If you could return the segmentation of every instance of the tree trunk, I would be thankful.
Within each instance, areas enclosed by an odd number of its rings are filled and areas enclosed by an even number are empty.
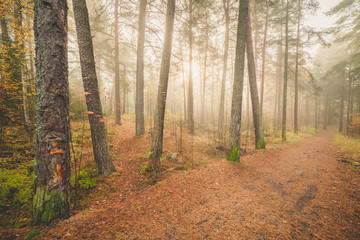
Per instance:
[[[47,224],[53,220],[59,218],[63,219],[70,217],[70,205],[69,201],[70,193],[70,149],[69,144],[70,138],[69,109],[69,96],[67,52],[67,4],[65,0],[52,0],[44,1],[36,0],[34,11],[35,16],[34,25],[36,48],[36,58],[42,60],[36,62],[36,118],[34,172],[35,194],[33,200],[33,224]]]
[[[159,80],[159,84],[157,98],[157,108],[155,114],[154,123],[154,127],[152,141],[151,152],[152,166],[155,172],[158,172],[160,169],[160,159],[162,154],[163,136],[164,122],[166,102],[168,81],[169,78],[170,62],[172,46],[173,31],[175,11],[175,0],[168,0],[166,14],[165,36],[162,55],[160,75]]]
[[[350,74],[349,79],[348,89],[347,106],[347,114],[346,129],[348,135],[348,133],[349,127],[352,121],[353,107],[353,103],[352,86],[352,78]],[[351,69],[351,65],[349,70],[350,71]]]
[[[318,98],[319,97],[315,96],[315,130],[319,129],[318,128],[318,114],[319,116],[318,111]]]
[[[260,105],[259,104],[259,100],[257,86],[256,73],[254,55],[252,43],[252,32],[251,23],[250,6],[249,6],[247,18],[247,28],[246,41],[247,57],[248,69],[249,81],[251,96],[253,114],[253,118],[255,131],[255,149],[264,149],[265,147],[262,122]]]
[[[261,114],[263,114],[264,88],[265,73],[266,53],[267,34],[268,24],[269,9],[270,1],[268,0],[266,0],[266,11],[265,22],[264,37],[263,41],[262,58],[262,68],[261,85],[261,89],[260,102]]]
[[[115,64],[115,79],[114,83],[115,89],[115,112],[116,118],[115,120],[116,124],[122,125],[121,124],[121,114],[120,93],[120,87],[119,58],[119,18],[118,14],[119,8],[119,0],[115,0],[115,10],[114,8],[115,14]]]
[[[246,22],[248,11],[248,0],[240,0],[240,3],[238,19],[237,39],[236,46],[236,53],[234,75],[233,91],[231,113],[231,120],[229,134],[228,159],[232,161],[239,161],[240,141],[241,118],[242,110],[242,100],[243,90],[244,70],[245,54],[246,36]]]
[[[298,132],[298,75],[299,57],[299,53],[300,35],[300,31],[301,11],[301,0],[298,0],[298,12],[297,31],[296,49],[295,64],[295,84],[294,111],[294,133],[297,134]]]
[[[324,105],[325,103],[324,111],[324,115],[323,130],[326,130],[327,128],[328,121],[329,117],[328,118],[329,112],[329,98],[326,94]]]
[[[194,111],[193,106],[194,108],[193,99],[193,88],[192,69],[192,48],[193,42],[192,23],[192,12],[193,10],[192,5],[192,1],[194,0],[189,0],[189,27],[188,31],[189,45],[189,77],[188,96],[188,129],[190,133],[190,134],[194,134]]]
[[[276,96],[274,104],[274,127],[278,128],[279,129],[281,118],[281,90],[282,64],[283,55],[282,48],[282,24],[280,24],[279,27],[279,41],[277,47],[277,61],[276,80]]]
[[[137,56],[137,60],[136,83],[136,101],[135,105],[136,123],[136,134],[137,136],[145,134],[144,115],[144,46],[145,38],[146,16],[146,10],[147,0],[140,0],[138,24],[138,37]]]
[[[208,33],[208,29],[207,27],[206,34],[206,39],[205,52],[204,67],[203,78],[202,93],[201,110],[201,121],[204,125],[205,121],[205,100],[206,82],[207,65],[208,47],[209,40]]]
[[[93,149],[94,157],[97,167],[97,169],[100,174],[109,175],[116,170],[112,162],[109,151],[107,137],[100,98],[96,73],[95,61],[94,57],[92,39],[87,8],[85,0],[73,0],[73,8],[75,20],[80,58],[81,69],[88,113],[88,117],[90,125]]]
[[[288,71],[288,50],[289,38],[288,34],[289,14],[289,5],[288,0],[286,2],[286,14],[285,33],[285,51],[284,70],[284,76],[283,95],[283,109],[282,128],[282,137],[283,141],[286,141],[286,129],[287,101],[287,91]]]
[[[339,123],[339,132],[343,132],[343,128],[344,110],[345,92],[346,78],[346,71],[344,68],[344,77],[342,81],[341,94],[340,110]]]
[[[224,46],[223,63],[222,80],[221,84],[220,101],[219,111],[218,126],[218,138],[221,139],[223,134],[224,111],[225,103],[225,91],[226,85],[227,65],[228,60],[229,40],[229,27],[230,23],[229,8],[229,0],[223,0],[223,6],[225,18],[225,31]]]

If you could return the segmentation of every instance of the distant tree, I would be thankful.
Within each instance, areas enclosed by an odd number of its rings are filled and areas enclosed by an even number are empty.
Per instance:
[[[286,128],[287,100],[287,92],[288,72],[288,66],[289,50],[288,52],[289,44],[289,32],[288,28],[289,22],[289,4],[288,0],[286,2],[286,8],[285,27],[285,48],[284,67],[284,73],[283,92],[283,104],[282,117],[283,115],[282,124],[282,137],[283,141],[286,141]]]
[[[188,119],[188,129],[190,133],[190,134],[194,134],[194,117],[193,88],[193,75],[192,71],[193,53],[193,31],[192,27],[193,23],[193,0],[189,0],[188,10],[189,18],[188,40],[189,42],[189,75],[188,96],[188,115],[187,113]]]
[[[90,125],[93,148],[94,158],[96,163],[97,169],[100,174],[109,175],[116,170],[112,162],[108,146],[107,135],[102,110],[96,73],[95,63],[92,40],[88,12],[85,0],[73,0],[73,8],[75,20],[79,49],[81,70],[82,72],[83,83],[88,113],[88,117]]]
[[[146,10],[147,0],[140,0],[139,12],[138,23],[138,35],[137,58],[136,82],[136,101],[135,105],[136,123],[136,135],[142,135],[145,133],[144,118],[144,46],[145,40]]]
[[[69,143],[70,139],[69,108],[69,99],[67,45],[67,2],[64,0],[50,0],[46,1],[36,0],[34,9],[35,15],[34,27],[36,43],[36,72],[36,118],[34,170],[34,184],[35,194],[33,200],[33,224],[48,224],[53,220],[59,218],[66,218],[70,216],[70,205],[69,201],[70,193],[70,150]]]
[[[119,0],[115,0],[115,9],[114,7],[115,15],[114,13],[115,21],[115,71],[115,78],[114,82],[115,94],[115,116],[116,116],[115,120],[116,124],[122,125],[121,124],[121,115],[120,94],[120,82],[119,55]]]
[[[247,18],[247,26],[246,43],[247,57],[248,69],[249,81],[251,96],[253,114],[253,118],[255,131],[255,149],[264,149],[265,147],[264,137],[263,132],[261,108],[260,108],[258,92],[257,87],[256,73],[254,55],[252,39],[251,15],[250,12],[250,4],[249,6]]]
[[[153,135],[152,139],[151,152],[152,166],[155,172],[158,172],[160,169],[160,159],[162,154],[163,136],[164,123],[167,92],[168,81],[169,77],[170,65],[172,46],[173,31],[175,14],[175,0],[168,0],[166,14],[165,36],[162,55],[161,61],[161,65],[157,98],[157,106],[155,114]]]
[[[228,59],[229,41],[229,29],[230,25],[229,6],[229,0],[222,0],[225,19],[225,31],[224,44],[223,63],[222,76],[221,85],[219,113],[218,122],[218,138],[221,138],[223,133],[224,110],[225,104],[225,90],[226,86],[227,66]]]
[[[240,0],[240,5],[239,10],[237,35],[236,46],[235,69],[234,73],[233,94],[232,99],[231,116],[231,120],[229,136],[228,156],[229,160],[235,161],[239,161],[240,141],[241,118],[242,110],[242,98],[243,90],[244,70],[245,56],[246,34],[246,22],[248,11],[248,0]]]

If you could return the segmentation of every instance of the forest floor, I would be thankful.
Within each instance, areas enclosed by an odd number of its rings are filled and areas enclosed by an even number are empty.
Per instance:
[[[349,169],[349,165],[341,161],[344,156],[335,147],[332,140],[333,130],[323,131],[318,135],[306,138],[294,143],[284,143],[272,149],[253,151],[241,157],[242,164],[233,164],[225,160],[222,152],[215,149],[214,145],[197,136],[192,137],[184,136],[184,142],[193,144],[184,144],[182,156],[165,158],[163,165],[167,167],[160,181],[153,182],[150,173],[140,173],[140,169],[147,162],[146,153],[150,150],[151,134],[140,137],[133,136],[133,124],[125,123],[111,141],[113,157],[117,172],[106,178],[88,195],[92,201],[88,209],[78,211],[67,220],[57,221],[49,226],[40,228],[41,234],[37,239],[360,239],[360,174]],[[0,232],[0,238],[9,239],[23,239],[31,228]],[[177,144],[170,141],[172,135],[168,132],[165,136],[165,153],[169,156],[177,151]]]

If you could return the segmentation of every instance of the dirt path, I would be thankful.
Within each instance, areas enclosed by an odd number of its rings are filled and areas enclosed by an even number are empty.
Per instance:
[[[210,164],[205,168],[175,173],[152,187],[124,198],[119,195],[95,206],[51,227],[44,229],[41,239],[53,239],[57,237],[64,239],[360,239],[360,175],[352,171],[343,163],[337,161],[338,153],[331,140],[331,132],[324,132],[317,136],[311,137],[294,144],[284,144],[282,148],[256,152],[241,159],[247,163],[248,167],[244,167],[223,161]]]

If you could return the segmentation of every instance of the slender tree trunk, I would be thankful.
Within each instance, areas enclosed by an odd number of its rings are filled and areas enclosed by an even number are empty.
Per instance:
[[[144,46],[145,38],[146,16],[146,10],[147,0],[140,0],[138,24],[138,37],[137,56],[137,60],[136,83],[136,101],[135,105],[136,121],[136,134],[137,136],[145,134],[144,115]]]
[[[36,118],[34,170],[34,186],[35,194],[33,200],[33,224],[47,224],[53,220],[59,218],[63,219],[70,217],[70,205],[69,201],[70,193],[70,148],[69,144],[70,138],[69,109],[69,95],[67,53],[67,4],[65,0],[50,0],[46,1],[35,0],[34,16],[35,15],[34,25],[36,48],[36,58],[42,60],[36,62]]]
[[[201,122],[204,123],[205,121],[205,100],[206,82],[207,65],[208,47],[209,40],[208,33],[208,29],[207,27],[206,34],[206,39],[205,52],[204,67],[203,78],[202,93],[201,110]]]
[[[280,124],[279,124],[281,117],[281,91],[282,65],[283,54],[282,49],[282,24],[280,24],[279,27],[279,38],[277,48],[277,59],[276,78],[276,95],[274,105],[274,127],[278,129],[279,129]]]
[[[182,60],[181,67],[182,76],[183,90],[183,103],[184,107],[183,105],[184,111],[184,119],[185,121],[187,120],[187,116],[186,99],[186,92],[185,75],[184,67],[184,63]],[[180,42],[180,51],[181,59],[184,59],[182,44],[181,40]]]
[[[298,0],[298,12],[297,31],[296,49],[295,64],[295,93],[294,102],[295,100],[294,107],[294,133],[297,134],[298,132],[298,75],[299,57],[299,53],[300,35],[300,31],[301,11],[301,0]]]
[[[348,92],[347,103],[347,114],[346,129],[348,135],[348,133],[349,127],[352,121],[352,101],[352,78],[353,77],[349,76]],[[350,68],[349,70],[351,70],[351,65]]]
[[[318,98],[319,97],[315,96],[315,130],[319,129],[318,128]]]
[[[152,154],[151,156],[153,169],[157,172],[160,170],[160,160],[162,153],[163,137],[163,133],[165,112],[167,92],[168,80],[169,78],[170,62],[172,46],[173,31],[175,11],[175,0],[168,0],[166,14],[165,36],[162,55],[161,66],[159,81],[159,85],[157,99],[157,106],[155,114],[154,125],[154,129],[153,133],[151,150]]]
[[[341,94],[340,110],[339,123],[339,132],[343,132],[343,128],[344,122],[343,124],[344,114],[344,109],[345,93],[346,77],[346,71],[344,68],[344,77],[342,81]]]
[[[261,114],[263,114],[264,89],[265,73],[266,54],[267,33],[268,27],[268,23],[269,9],[270,1],[268,0],[266,0],[266,11],[265,22],[264,37],[263,41],[262,58],[262,66],[261,85],[261,89],[260,102]]]
[[[121,113],[120,92],[120,85],[119,60],[119,18],[118,14],[119,8],[119,0],[115,0],[115,10],[114,8],[115,14],[115,79],[114,83],[115,89],[115,112],[116,118],[115,120],[116,124],[122,125],[121,124]]]
[[[94,57],[92,39],[88,14],[88,12],[85,0],[73,0],[73,8],[75,20],[80,57],[80,61],[84,88],[90,126],[93,148],[94,157],[97,167],[97,169],[100,174],[109,175],[116,170],[112,162],[109,151],[107,137],[100,98]]]
[[[237,35],[236,50],[235,65],[234,76],[233,91],[231,113],[231,120],[229,134],[229,138],[228,159],[234,161],[239,161],[240,141],[240,136],[241,122],[243,89],[244,71],[245,55],[246,35],[246,22],[248,11],[248,0],[240,0],[240,3],[238,19],[238,26]]]
[[[264,149],[265,145],[263,131],[261,112],[259,101],[257,86],[256,73],[254,55],[252,43],[252,31],[251,24],[250,5],[249,7],[247,17],[247,28],[246,41],[247,57],[248,69],[249,81],[251,96],[253,114],[253,118],[255,130],[255,149]]]
[[[289,5],[288,0],[286,2],[286,14],[285,33],[285,51],[284,70],[284,77],[283,96],[283,108],[282,133],[282,137],[283,141],[286,141],[286,127],[287,107],[287,91],[288,71],[288,50],[289,38],[288,34],[289,14]]]
[[[221,84],[220,101],[219,111],[218,126],[218,138],[221,139],[223,134],[224,111],[225,105],[225,90],[226,86],[227,66],[228,59],[229,41],[229,27],[230,23],[229,8],[229,0],[223,0],[223,7],[225,18],[225,31],[224,46],[223,63],[222,80]]]
[[[189,27],[188,31],[189,45],[189,76],[188,97],[188,129],[190,133],[190,134],[194,134],[194,114],[193,93],[192,64],[192,57],[193,43],[192,22],[192,17],[193,5],[192,1],[194,0],[189,0]]]
[[[328,121],[329,117],[328,118],[329,112],[329,98],[326,94],[324,105],[325,103],[324,110],[324,115],[323,130],[326,130],[327,128]]]

